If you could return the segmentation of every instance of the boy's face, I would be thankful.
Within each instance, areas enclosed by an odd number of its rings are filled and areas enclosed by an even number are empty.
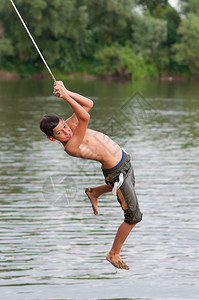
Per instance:
[[[60,119],[59,123],[58,124],[53,130],[53,137],[57,140],[61,142],[66,142],[71,138],[73,134],[71,129],[63,119]]]

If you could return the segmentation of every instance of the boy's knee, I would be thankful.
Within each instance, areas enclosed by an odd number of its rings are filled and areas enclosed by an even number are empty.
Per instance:
[[[142,220],[142,214],[139,209],[138,207],[138,209],[134,211],[128,210],[127,209],[124,213],[125,217],[124,221],[128,224],[132,225],[136,224]]]

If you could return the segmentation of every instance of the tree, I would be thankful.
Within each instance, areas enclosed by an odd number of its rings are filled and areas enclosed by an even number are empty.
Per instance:
[[[198,52],[199,46],[199,20],[198,15],[191,13],[189,13],[182,21],[179,27],[178,32],[181,37],[181,41],[173,46],[173,48],[175,55],[175,60],[180,64],[184,66],[187,66],[190,71],[195,75],[199,76],[199,50]]]
[[[32,1],[16,0],[16,4],[28,27],[44,56],[51,66],[62,64],[62,68],[69,69],[71,63],[73,58],[78,59],[84,49],[84,45],[87,41],[83,37],[88,34],[87,29],[88,16],[84,5],[80,5],[78,0],[70,1],[72,0],[36,0]],[[39,61],[40,59],[35,49],[13,8],[10,2],[6,0],[1,0],[0,7],[0,17],[4,31],[3,35],[0,38],[0,51],[1,55],[10,60],[17,59],[19,67],[27,65],[37,68],[43,68],[43,64]],[[4,45],[6,40],[7,47]]]
[[[164,49],[162,49],[162,54],[163,56],[168,58],[168,66],[167,68],[169,73],[178,71],[178,66],[176,62],[175,62],[173,58],[173,54],[171,50],[174,43],[178,42],[179,38],[179,36],[177,32],[181,19],[179,13],[169,4],[168,4],[163,7],[158,6],[154,9],[153,14],[154,17],[157,18],[164,20],[167,22],[167,38],[163,44]]]
[[[181,19],[178,12],[171,6],[169,5],[167,5],[165,9],[162,13],[161,18],[166,20],[167,22],[167,30],[168,34],[167,39],[167,45],[170,46],[175,43],[178,39],[177,29],[178,29]]]
[[[183,12],[186,14],[190,12],[192,12],[198,14],[199,14],[199,1],[197,0],[181,0]]]
[[[150,12],[150,14],[153,14],[153,12],[158,6],[160,7],[164,7],[166,4],[167,6],[168,0],[137,0],[137,3],[142,6],[142,7]]]
[[[93,34],[93,38],[95,39],[96,43],[105,44],[117,41],[119,42],[124,45],[126,40],[131,38],[131,30],[132,10],[135,6],[135,1],[133,0],[89,0],[84,0],[88,10],[89,20],[89,27]]]
[[[146,14],[142,16],[138,15],[134,15],[134,21],[132,26],[133,32],[133,43],[136,44],[137,48],[141,51],[146,51],[152,54],[156,51],[161,44],[166,41],[167,35],[167,31],[166,22],[159,19],[156,19],[149,15],[150,14]]]
[[[163,20],[157,19],[151,16],[151,15],[147,13],[143,15],[134,15],[134,22],[132,26],[133,32],[133,43],[137,49],[137,52],[146,53],[151,56],[158,69],[160,74],[166,63],[168,63],[168,58],[165,56],[162,57],[162,51],[161,47],[167,38],[167,23]]]
[[[98,74],[103,75],[109,75],[117,78],[124,79],[131,79],[131,78],[135,80],[149,78],[156,78],[158,74],[158,71],[155,65],[148,56],[146,56],[141,53],[135,53],[135,52],[131,45],[125,44],[127,45],[123,46],[117,43],[112,43],[112,44],[104,47],[96,52],[95,55],[96,60],[98,63],[94,71]]]

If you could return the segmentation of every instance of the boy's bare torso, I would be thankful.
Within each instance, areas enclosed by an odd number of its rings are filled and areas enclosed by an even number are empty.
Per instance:
[[[89,121],[90,117],[89,112],[93,105],[93,101],[85,97],[75,93],[68,91],[64,86],[62,82],[57,82],[54,88],[54,94],[66,100],[71,106],[74,112],[74,114],[68,119],[66,121],[60,120],[59,124],[53,129],[54,137],[61,142],[65,146],[65,150],[68,154],[76,157],[94,160],[99,161],[102,165],[102,169],[108,169],[113,167],[118,164],[122,156],[122,152],[120,147],[110,138],[106,135],[100,132],[89,129],[88,128]]]
[[[65,151],[70,155],[81,158],[89,159],[98,161],[102,164],[102,168],[104,169],[108,169],[114,167],[120,160],[122,156],[122,152],[121,149],[117,143],[116,143],[110,138],[106,135],[100,132],[89,129],[87,129],[84,137],[82,142],[78,148],[79,149],[74,149],[71,151],[67,146],[67,142],[65,146]],[[71,128],[73,131],[74,129]]]

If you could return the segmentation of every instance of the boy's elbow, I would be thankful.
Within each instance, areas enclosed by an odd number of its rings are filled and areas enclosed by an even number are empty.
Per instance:
[[[90,114],[87,114],[86,120],[89,122],[90,118]]]
[[[86,113],[81,119],[84,121],[89,122],[90,118],[90,114],[88,113]]]

